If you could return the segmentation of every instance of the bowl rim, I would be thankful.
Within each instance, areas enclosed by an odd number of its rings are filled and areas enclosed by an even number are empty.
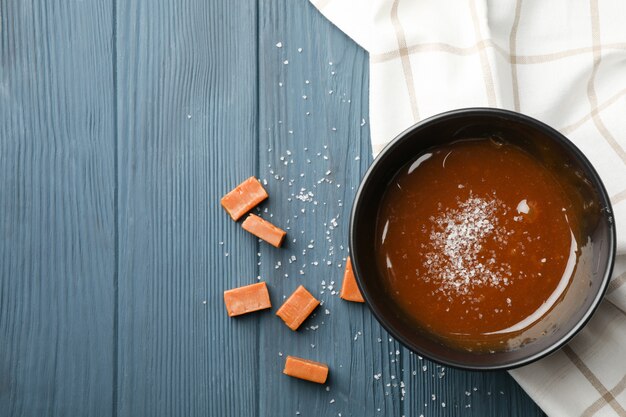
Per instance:
[[[485,107],[470,107],[452,110],[440,113],[419,121],[394,137],[380,152],[370,165],[360,182],[352,204],[349,226],[349,248],[352,265],[358,286],[369,308],[376,319],[387,332],[409,350],[437,363],[452,367],[466,370],[479,371],[510,370],[526,365],[548,356],[565,346],[589,321],[598,308],[607,290],[611,278],[616,256],[616,230],[611,201],[604,184],[593,165],[576,145],[560,132],[539,120],[521,113],[504,109]],[[384,156],[390,153],[403,141],[412,134],[432,124],[443,120],[468,116],[485,116],[516,120],[543,131],[569,149],[585,168],[591,179],[595,181],[594,187],[605,204],[604,216],[608,218],[609,228],[609,239],[607,263],[599,288],[592,302],[580,321],[575,324],[568,332],[555,342],[544,349],[532,355],[523,357],[516,360],[500,364],[488,365],[474,365],[439,357],[433,357],[420,351],[419,347],[414,347],[406,337],[393,329],[382,312],[372,302],[373,296],[364,291],[361,281],[361,268],[358,261],[358,252],[355,252],[355,225],[360,209],[359,204],[362,199],[366,185],[371,181],[378,166],[384,161]]]

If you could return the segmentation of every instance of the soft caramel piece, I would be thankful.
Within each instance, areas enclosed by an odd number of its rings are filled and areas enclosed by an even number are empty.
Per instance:
[[[231,217],[232,219],[236,221],[253,208],[268,197],[268,194],[259,181],[254,177],[250,177],[244,181],[227,194],[221,199],[221,204]]]
[[[290,376],[321,384],[326,382],[329,370],[326,364],[309,360],[291,356],[287,356],[283,373]]]
[[[236,316],[264,309],[271,308],[271,303],[267,287],[265,281],[228,290],[224,292],[224,300],[229,317]]]
[[[289,328],[295,331],[313,311],[321,303],[314,297],[301,285],[296,290],[283,304],[276,313],[285,323]]]
[[[272,245],[276,247],[280,247],[286,234],[285,231],[275,226],[271,223],[254,214],[250,214],[244,221],[242,224],[242,228]]]
[[[346,264],[342,286],[340,293],[340,298],[348,301],[364,303],[364,300],[359,290],[353,271],[350,257],[347,257]]]

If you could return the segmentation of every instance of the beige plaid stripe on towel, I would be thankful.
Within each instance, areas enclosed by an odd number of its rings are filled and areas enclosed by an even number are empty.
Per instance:
[[[420,119],[454,108],[481,106],[500,107],[519,111],[540,119],[563,132],[586,154],[600,174],[611,196],[618,230],[618,252],[626,254],[626,0],[533,0],[468,0],[436,1],[414,0],[310,0],[322,13],[370,53],[370,123],[373,153],[377,153],[397,134]],[[549,416],[626,416],[626,257],[620,255],[606,300],[587,327],[566,347],[557,353],[534,364],[510,373]]]

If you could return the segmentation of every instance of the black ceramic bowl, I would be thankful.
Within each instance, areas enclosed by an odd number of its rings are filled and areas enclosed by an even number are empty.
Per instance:
[[[557,350],[570,340],[588,321],[599,304],[609,283],[615,256],[615,230],[609,198],[597,173],[585,156],[563,135],[543,123],[519,113],[491,108],[470,108],[452,111],[432,117],[413,126],[394,139],[374,161],[360,184],[353,206],[350,227],[350,250],[354,271],[361,291],[367,303],[380,323],[399,341],[414,352],[445,365],[474,370],[510,369],[530,363]],[[534,324],[524,335],[525,344],[515,350],[486,353],[464,351],[450,347],[438,341],[437,337],[418,328],[400,309],[388,294],[377,268],[374,243],[379,205],[388,185],[399,169],[428,148],[461,139],[483,137],[501,137],[534,155],[548,168],[568,167],[566,171],[577,177],[578,185],[574,192],[584,201],[592,201],[597,204],[595,212],[584,217],[582,226],[589,239],[586,253],[580,256],[578,263],[584,262],[585,267],[577,268],[568,290],[560,303],[555,306],[549,314]]]

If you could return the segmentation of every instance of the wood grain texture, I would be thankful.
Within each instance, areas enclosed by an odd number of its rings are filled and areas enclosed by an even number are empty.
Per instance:
[[[258,321],[272,313],[265,312],[234,319],[228,318],[223,301],[223,290],[257,281],[257,242],[226,214],[219,204],[220,197],[255,172],[257,164],[257,136],[256,5],[255,1],[144,0],[132,2],[117,2],[118,70],[119,208],[120,228],[119,267],[118,416],[255,416],[257,411],[258,349]]]
[[[114,210],[114,162],[112,34],[111,5],[93,1],[72,3],[60,1],[0,1],[0,380],[0,416],[110,416],[112,412],[115,243]]]

